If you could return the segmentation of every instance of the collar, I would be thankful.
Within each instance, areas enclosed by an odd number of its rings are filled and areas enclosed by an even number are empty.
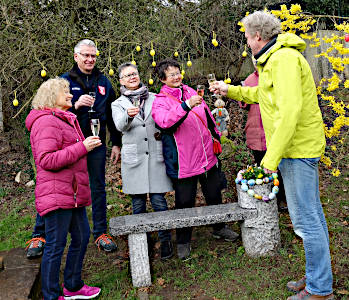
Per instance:
[[[276,36],[272,37],[270,41],[255,55],[254,56],[254,57],[257,61],[259,57],[260,57],[270,49],[276,42],[278,35],[274,35]]]

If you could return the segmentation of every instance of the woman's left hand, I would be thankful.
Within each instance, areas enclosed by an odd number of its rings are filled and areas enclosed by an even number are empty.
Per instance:
[[[128,116],[132,118],[138,114],[140,109],[137,107],[132,107],[127,109]]]

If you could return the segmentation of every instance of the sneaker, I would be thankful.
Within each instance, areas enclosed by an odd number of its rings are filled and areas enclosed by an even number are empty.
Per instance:
[[[111,236],[107,234],[102,234],[96,239],[95,243],[100,251],[100,249],[101,249],[107,252],[112,252],[116,250],[117,249],[117,245],[116,244],[113,240]]]
[[[168,259],[172,257],[174,253],[173,252],[173,246],[171,241],[163,241],[165,242],[161,242],[160,251],[161,249],[161,259],[164,260]]]
[[[334,296],[333,293],[329,295],[323,296],[317,295],[313,295],[306,291],[306,289],[303,289],[301,292],[293,296],[287,298],[287,300],[334,300]]]
[[[306,285],[306,276],[303,277],[303,278],[297,281],[291,281],[287,283],[287,289],[292,292],[297,293],[304,289]]]
[[[42,256],[44,247],[46,242],[44,238],[40,237],[35,237],[25,243],[28,244],[25,249],[27,251],[26,255],[28,259],[37,258],[41,256]]]
[[[190,254],[191,250],[190,243],[185,243],[187,244],[177,244],[177,252],[178,258],[182,260],[186,260],[189,259]]]
[[[229,241],[232,242],[236,240],[240,236],[235,232],[231,230],[231,229],[226,226],[221,229],[217,231],[215,229],[212,234],[214,238],[218,239],[223,238],[224,238],[225,241]]]
[[[75,292],[71,292],[69,291],[65,288],[63,288],[64,299],[66,300],[75,299],[91,299],[97,297],[101,291],[101,289],[97,287],[92,287],[85,284],[81,289]]]

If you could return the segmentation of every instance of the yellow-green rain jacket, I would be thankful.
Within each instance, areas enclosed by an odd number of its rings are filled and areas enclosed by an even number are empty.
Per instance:
[[[318,102],[314,80],[308,63],[301,53],[306,47],[305,42],[295,34],[285,33],[278,36],[275,44],[268,51],[258,58],[257,65],[259,73],[259,86],[253,87],[229,86],[227,97],[248,103],[259,103],[267,145],[267,151],[261,163],[266,169],[276,170],[282,158],[311,158],[320,157],[325,147],[325,138],[322,117]]]

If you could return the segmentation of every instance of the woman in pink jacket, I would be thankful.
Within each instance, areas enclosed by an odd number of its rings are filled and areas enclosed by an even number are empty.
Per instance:
[[[35,194],[35,203],[37,211],[44,218],[45,226],[46,243],[41,265],[42,291],[45,300],[68,299],[90,299],[96,297],[100,292],[100,288],[85,285],[81,278],[81,270],[84,257],[89,240],[90,230],[85,207],[91,204],[91,200],[86,158],[88,152],[102,144],[98,137],[92,137],[84,138],[75,115],[67,111],[72,106],[71,102],[72,96],[69,90],[69,83],[65,79],[56,78],[48,80],[41,85],[32,102],[32,109],[26,120],[26,126],[30,133],[31,146],[37,172]],[[71,235],[71,243],[68,251],[64,273],[64,280],[63,297],[60,292],[59,277],[61,260],[66,243],[68,231]]]
[[[212,135],[216,140],[220,138],[214,119],[207,105],[195,90],[183,84],[179,65],[177,61],[168,59],[159,63],[156,70],[160,81],[164,84],[159,94],[157,94],[152,106],[152,116],[156,124],[161,130],[161,137],[163,144],[163,152],[167,174],[172,180],[175,190],[175,203],[176,209],[194,207],[197,190],[197,184],[199,180],[207,205],[221,204],[222,202],[219,173],[217,166],[217,158],[213,150]],[[190,256],[190,244],[192,228],[181,228],[176,231],[178,257],[183,260]],[[230,241],[235,241],[238,235],[223,224],[216,224],[212,235],[217,238],[223,238]]]

